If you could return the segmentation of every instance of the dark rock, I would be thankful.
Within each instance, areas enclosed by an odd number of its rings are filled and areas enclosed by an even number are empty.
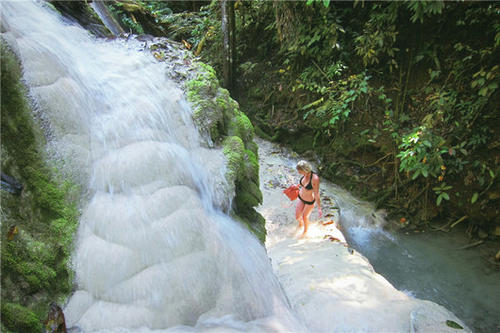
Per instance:
[[[5,190],[6,191],[15,195],[20,195],[23,189],[23,185],[14,178],[2,172],[1,175],[1,189]]]
[[[64,314],[62,310],[56,303],[52,302],[49,310],[47,319],[44,323],[44,333],[67,333],[65,321]]]
[[[86,1],[57,1],[53,0],[49,2],[58,10],[68,19],[76,22],[89,31],[98,37],[105,37],[113,34],[102,24],[102,23],[98,17],[92,15],[93,11],[89,6]]]
[[[148,42],[153,41],[154,38],[155,37],[149,34],[141,34],[143,35],[139,35],[135,38],[138,40],[144,42]]]

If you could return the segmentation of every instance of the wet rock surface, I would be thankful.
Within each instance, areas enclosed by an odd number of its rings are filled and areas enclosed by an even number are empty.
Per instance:
[[[321,220],[314,209],[307,237],[302,239],[298,238],[301,233],[294,218],[294,207],[282,193],[282,189],[289,185],[296,183],[299,177],[294,168],[298,159],[297,155],[291,154],[277,145],[258,139],[261,171],[260,170],[261,187],[264,197],[263,204],[257,209],[266,219],[267,238],[266,247],[274,269],[293,308],[310,331],[315,332],[456,332],[448,323],[456,323],[463,327],[465,332],[471,332],[455,315],[438,304],[414,298],[396,289],[383,277],[376,273],[366,258],[349,246],[342,232],[342,203],[335,192],[339,190],[327,181],[321,180],[320,194],[322,199],[324,216]],[[367,213],[367,217],[376,225],[380,219],[377,212]]]

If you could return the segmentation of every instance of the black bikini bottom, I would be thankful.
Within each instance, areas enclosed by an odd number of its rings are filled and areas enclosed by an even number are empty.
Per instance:
[[[309,205],[313,205],[315,203],[315,199],[312,200],[314,201],[307,201],[301,198],[299,194],[298,197],[304,204]]]

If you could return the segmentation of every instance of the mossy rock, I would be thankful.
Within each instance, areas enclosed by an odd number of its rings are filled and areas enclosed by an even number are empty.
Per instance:
[[[265,242],[266,234],[265,223],[265,219],[254,209],[250,209],[252,210],[247,210],[244,214],[240,213],[236,216],[233,217],[238,220],[245,225],[246,225],[249,230],[263,243]]]
[[[52,1],[47,3],[49,4],[64,15],[69,16],[78,21],[80,25],[95,35],[99,37],[105,37],[112,36],[112,34],[107,27],[103,24],[101,20],[94,10],[90,7],[88,3],[83,1]]]
[[[1,47],[1,130],[2,172],[12,176],[23,185],[23,189],[18,196],[2,190],[0,194],[2,204],[1,217],[1,235],[11,235],[2,239],[1,246],[1,275],[2,323],[5,328],[17,332],[39,332],[42,327],[38,325],[46,316],[50,302],[63,300],[70,294],[73,284],[73,272],[69,264],[71,256],[73,241],[78,223],[78,212],[75,202],[71,202],[66,199],[71,195],[77,200],[80,192],[78,188],[69,182],[63,180],[57,170],[47,164],[43,151],[45,142],[41,128],[35,120],[26,98],[26,89],[21,83],[21,68],[13,53],[2,42]]]
[[[249,210],[258,205],[262,203],[262,198],[263,200],[262,194],[258,185],[252,182],[248,182],[244,184],[236,184],[239,185],[246,190],[238,192],[235,199],[238,211],[244,211]]]
[[[244,160],[246,175],[249,180],[256,184],[259,184],[259,165],[258,158],[257,154],[253,151],[246,148]]]
[[[223,151],[228,161],[228,174],[231,180],[234,180],[236,185],[235,208],[236,212],[249,228],[253,232],[258,236],[261,241],[265,241],[265,220],[255,211],[254,207],[262,203],[263,197],[259,185],[259,175],[258,177],[259,167],[257,157],[253,152],[244,148],[243,140],[237,136],[230,136],[224,139],[223,146]]]
[[[259,204],[262,200],[262,195],[259,188],[259,166],[257,156],[250,150],[245,149],[243,141],[239,136],[227,136],[223,142],[223,152],[227,159],[228,163],[228,173],[231,179],[235,180],[238,188],[248,191],[260,199]]]
[[[219,86],[215,72],[210,66],[200,63],[196,63],[195,66],[197,74],[196,77],[186,82],[185,86],[188,101],[192,104],[193,110],[193,119],[202,134],[209,137],[212,143],[217,141],[227,134],[227,130],[223,110],[229,102],[222,97],[218,96],[219,93],[223,94],[223,91],[219,89]]]
[[[237,109],[233,110],[232,118],[229,124],[228,131],[228,135],[235,135],[240,137],[245,143],[249,143],[253,141],[254,135],[254,131],[253,126],[250,121],[248,117],[242,112]]]
[[[237,136],[229,136],[224,139],[223,144],[223,152],[226,157],[227,161],[228,174],[233,181],[234,181],[238,178],[242,177],[243,170],[244,156],[245,149],[244,148],[244,144],[241,138]]]
[[[187,97],[189,101],[193,102],[197,102],[199,97],[208,96],[215,96],[219,87],[219,84],[216,75],[215,70],[210,66],[199,62],[194,65],[198,74],[195,78],[191,80],[186,83],[187,93]]]
[[[41,332],[42,328],[42,324],[40,320],[36,314],[29,309],[19,304],[11,303],[3,301],[1,307],[2,323],[9,329],[18,332],[37,332],[35,333]]]
[[[202,63],[195,63],[193,66],[196,73],[193,78],[185,84],[187,99],[192,104],[194,121],[200,132],[211,140],[210,144],[221,144],[225,156],[227,160],[227,167],[226,178],[229,183],[234,183],[236,188],[235,205],[234,209],[237,215],[244,220],[247,225],[251,225],[251,230],[257,234],[262,241],[265,237],[265,220],[253,208],[262,202],[262,194],[259,187],[259,176],[258,147],[253,140],[255,134],[253,126],[248,117],[240,110],[237,102],[231,98],[228,90],[220,87],[217,79],[215,70],[210,66]]]
[[[231,98],[229,92],[225,89],[220,87],[213,68],[206,64],[198,63],[195,66],[197,73],[196,77],[188,81],[185,86],[187,91],[187,100],[193,104],[193,119],[204,135],[208,133],[212,142],[217,142],[226,136],[237,136],[241,138],[246,145],[253,141],[254,133],[254,129],[248,117],[242,112],[239,109],[238,103]]]

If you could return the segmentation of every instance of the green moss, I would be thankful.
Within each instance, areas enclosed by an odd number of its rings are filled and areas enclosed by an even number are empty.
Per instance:
[[[25,87],[20,83],[21,72],[20,67],[12,52],[1,43],[1,129],[2,171],[16,178],[25,187],[20,195],[13,195],[5,191],[1,191],[2,213],[1,234],[7,236],[10,228],[15,226],[19,232],[11,239],[3,239],[1,243],[1,253],[2,283],[1,294],[2,302],[8,306],[2,306],[2,322],[5,327],[16,332],[29,332],[46,316],[49,302],[63,300],[71,292],[73,280],[73,272],[68,264],[72,250],[73,238],[77,227],[78,213],[75,203],[70,203],[65,199],[73,192],[80,192],[73,184],[63,181],[58,173],[46,164],[43,152],[44,139],[40,129],[35,122],[27,102]]]
[[[205,80],[203,76],[198,77],[198,78],[191,80],[186,83],[186,87],[188,88],[187,96],[189,101],[193,102],[197,102],[197,97],[201,95],[207,95],[213,93],[215,90],[213,86],[209,81]]]
[[[193,108],[193,118],[200,131],[209,135],[212,141],[216,143],[222,141],[223,152],[226,157],[228,170],[226,176],[229,182],[234,182],[236,188],[235,209],[237,214],[263,242],[265,237],[264,220],[253,208],[262,202],[262,194],[259,187],[259,168],[257,154],[258,148],[253,140],[254,136],[253,126],[248,117],[240,110],[237,102],[231,98],[227,89],[219,87],[214,69],[206,64],[198,63],[196,69],[198,73],[195,78],[186,83],[187,97]]]
[[[230,96],[230,94],[228,90],[224,88],[220,87],[219,87],[217,91],[217,99],[220,101],[221,105],[221,110],[225,113],[225,117],[232,118],[234,114],[234,110],[239,110],[239,106],[237,102],[233,99]]]
[[[242,112],[235,108],[233,112],[234,115],[229,125],[228,132],[229,135],[235,135],[240,137],[245,142],[252,142],[254,135],[254,130],[252,125],[248,117]]]
[[[2,302],[1,309],[2,319],[2,323],[9,329],[19,332],[41,332],[42,328],[41,322],[35,313],[29,309],[21,305],[7,302]]]
[[[255,209],[247,210],[245,215],[240,214],[233,217],[243,223],[250,231],[256,235],[259,240],[263,243],[265,242],[266,233],[265,224],[265,220]]]
[[[247,177],[253,182],[257,184],[259,184],[259,165],[257,156],[253,151],[249,150],[245,150],[245,166]]]
[[[252,140],[246,143],[246,148],[253,153],[255,157],[255,161],[258,166],[258,146],[255,142],[255,141]]]
[[[34,241],[29,234],[22,229],[14,240],[6,242],[2,247],[2,269],[12,275],[12,280],[20,282],[24,281],[29,282],[25,286],[23,291],[30,294],[39,291],[50,288],[55,282],[56,273],[54,269],[56,264],[54,250],[51,244],[46,244],[40,241]]]
[[[49,229],[51,234],[58,239],[59,244],[61,245],[61,249],[64,253],[66,257],[70,257],[73,243],[73,238],[76,232],[77,227],[77,223],[68,223],[67,219],[63,218],[52,220]]]
[[[198,65],[201,70],[205,72],[205,76],[206,75],[212,78],[216,78],[214,79],[217,80],[216,76],[216,72],[214,68],[211,66],[205,63],[201,62],[199,62]]]
[[[193,79],[188,81],[185,86],[188,101],[191,102],[193,109],[193,120],[202,133],[208,135],[213,142],[216,142],[227,134],[224,108],[227,107],[229,99],[219,96],[220,92],[217,79],[215,75],[215,71],[208,65],[197,63],[196,66],[198,75]]]
[[[216,99],[217,107],[221,109],[221,110],[225,110],[229,107],[228,100],[226,98],[219,96]]]
[[[192,102],[197,100],[199,96],[203,95],[207,96],[216,94],[218,87],[218,81],[214,70],[211,66],[201,63],[196,63],[198,75],[193,79],[186,83],[187,93],[188,100]]]
[[[252,182],[247,182],[240,185],[246,190],[238,192],[235,199],[238,211],[244,211],[252,208],[259,205],[262,201],[262,195],[260,189],[258,185]]]
[[[238,178],[238,176],[241,176],[242,170],[241,170],[243,162],[244,152],[244,144],[240,137],[234,136],[229,136],[224,139],[223,144],[223,152],[227,159],[228,163],[228,174],[233,178]]]
[[[228,175],[231,179],[235,179],[236,191],[235,202],[236,213],[249,228],[253,232],[258,236],[260,240],[264,242],[265,238],[265,220],[255,211],[254,207],[262,203],[263,198],[260,190],[258,173],[259,167],[257,157],[253,152],[244,148],[243,140],[237,136],[228,136],[223,143],[223,150],[228,162]]]

